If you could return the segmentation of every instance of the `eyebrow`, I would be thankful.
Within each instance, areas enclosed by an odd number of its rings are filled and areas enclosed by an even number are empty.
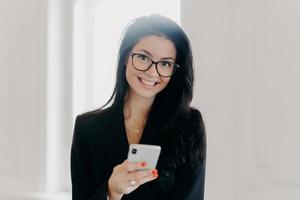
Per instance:
[[[151,57],[153,57],[153,55],[148,51],[144,49],[140,49],[136,51],[142,51],[147,54]],[[164,60],[167,59],[171,59],[175,61],[175,59],[171,57],[167,57],[163,58],[160,59]]]

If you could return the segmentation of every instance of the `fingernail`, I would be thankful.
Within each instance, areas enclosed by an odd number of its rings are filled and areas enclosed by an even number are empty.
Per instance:
[[[142,162],[140,165],[143,167],[146,167],[147,165],[147,163],[146,162]]]
[[[158,172],[155,168],[153,171],[152,169],[152,173],[155,177],[156,174],[158,177]]]

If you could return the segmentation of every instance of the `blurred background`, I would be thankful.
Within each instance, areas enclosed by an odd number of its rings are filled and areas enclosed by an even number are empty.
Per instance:
[[[70,158],[69,157],[75,116],[83,112],[97,108],[104,104],[111,95],[115,81],[116,55],[122,31],[130,20],[136,17],[157,13],[170,17],[181,25],[191,40],[194,56],[196,78],[193,105],[201,110],[206,124],[208,143],[205,200],[221,200],[298,200],[300,196],[300,146],[300,87],[300,0],[212,0],[208,1],[198,0],[72,0],[0,0],[0,200],[71,200]]]

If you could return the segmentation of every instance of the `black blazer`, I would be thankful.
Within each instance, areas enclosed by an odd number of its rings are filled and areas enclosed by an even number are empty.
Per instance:
[[[127,157],[129,146],[126,133],[122,108],[112,107],[99,112],[92,112],[77,116],[74,131],[71,150],[71,166],[72,200],[106,200],[108,180],[114,167],[124,161]],[[193,167],[187,163],[176,169],[172,168],[173,165],[167,165],[171,162],[164,162],[164,158],[176,157],[175,153],[165,156],[161,155],[157,165],[159,177],[152,181],[144,184],[129,194],[122,197],[122,199],[139,200],[177,199],[180,200],[203,200],[204,196],[205,168],[205,159],[201,160]],[[203,123],[201,115],[198,110],[192,109],[192,116],[189,121],[195,122],[199,125],[190,128],[194,135],[198,135],[198,139],[205,139],[205,133],[204,128],[198,124]],[[150,134],[143,134],[140,143],[147,144],[155,143]]]

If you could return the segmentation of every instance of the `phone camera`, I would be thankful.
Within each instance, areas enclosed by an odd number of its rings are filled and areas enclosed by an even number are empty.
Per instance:
[[[137,153],[137,149],[133,148],[132,150],[132,154],[136,154]]]

